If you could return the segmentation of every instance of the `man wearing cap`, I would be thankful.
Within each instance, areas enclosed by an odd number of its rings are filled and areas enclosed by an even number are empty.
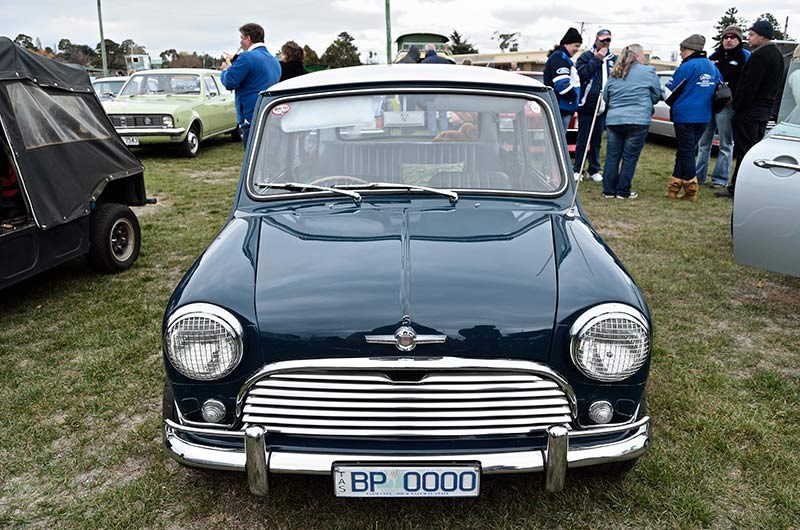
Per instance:
[[[719,151],[712,175],[711,188],[723,188],[727,186],[733,161],[733,134],[732,123],[734,112],[730,101],[723,108],[716,113],[700,138],[696,163],[696,170],[699,184],[705,183],[708,170],[711,148],[715,132],[719,137]],[[723,78],[733,93],[737,87],[742,70],[751,53],[743,47],[743,31],[737,26],[733,25],[725,28],[722,33],[721,44],[709,58],[718,68]]]
[[[673,174],[669,182],[666,197],[676,199],[683,188],[683,195],[679,198],[696,202],[699,187],[696,174],[695,153],[699,139],[712,117],[712,102],[717,83],[723,80],[720,72],[708,59],[704,51],[705,39],[702,35],[694,34],[680,42],[680,54],[683,61],[663,89],[664,100],[671,108],[671,114],[678,146]]]
[[[574,171],[576,179],[581,179],[584,154],[588,142],[588,172],[590,179],[597,182],[602,181],[602,176],[600,172],[600,150],[602,135],[605,128],[605,110],[601,95],[617,57],[609,50],[612,37],[610,30],[602,29],[597,32],[595,41],[592,48],[582,53],[576,61],[576,69],[580,77],[581,97],[578,109],[578,131],[575,154]],[[593,118],[595,123],[591,138],[589,134]]]
[[[733,135],[734,143],[733,156],[736,161],[736,165],[727,188],[716,193],[720,197],[733,197],[736,178],[742,160],[751,147],[763,138],[776,96],[780,88],[784,65],[781,53],[772,41],[774,34],[772,25],[767,20],[757,20],[749,30],[748,41],[752,50],[752,54],[742,70],[736,89],[733,93],[732,107],[734,111],[733,126]]]
[[[571,58],[579,49],[583,39],[577,29],[570,27],[558,45],[548,53],[548,58],[546,62],[543,77],[544,84],[554,88],[558,100],[560,112],[564,127],[565,134],[572,116],[578,108],[580,96],[580,80],[576,69]]]

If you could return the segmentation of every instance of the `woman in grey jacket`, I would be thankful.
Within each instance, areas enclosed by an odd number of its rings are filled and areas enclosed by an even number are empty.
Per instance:
[[[646,65],[642,45],[632,44],[624,48],[620,57],[613,70],[603,93],[606,105],[607,149],[604,168],[603,193],[606,198],[631,199],[636,198],[638,194],[631,191],[631,184],[642,149],[644,145],[653,112],[653,105],[661,99],[661,88],[654,68]]]

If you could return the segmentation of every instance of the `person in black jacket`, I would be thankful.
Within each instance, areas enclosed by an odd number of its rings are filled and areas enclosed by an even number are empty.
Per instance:
[[[281,47],[280,56],[281,74],[280,81],[303,75],[307,73],[303,65],[304,55],[303,49],[295,41],[288,41]]]
[[[581,95],[578,110],[578,131],[575,154],[574,171],[576,179],[582,178],[583,163],[584,153],[588,142],[589,146],[587,159],[589,178],[596,182],[602,181],[602,176],[600,172],[600,150],[603,131],[605,130],[605,112],[604,105],[600,103],[602,107],[598,108],[598,100],[615,64],[616,57],[610,50],[612,36],[610,30],[602,29],[597,32],[595,42],[591,49],[584,51],[577,59],[575,65],[580,79]],[[593,118],[595,123],[590,140],[589,135]]]
[[[723,188],[727,186],[733,161],[733,134],[732,125],[734,112],[730,101],[721,109],[715,113],[702,135],[698,144],[698,152],[696,162],[696,172],[699,184],[704,184],[707,176],[712,144],[715,132],[719,137],[719,152],[712,174],[711,188]],[[743,48],[743,32],[738,26],[730,25],[723,30],[721,44],[709,58],[717,67],[732,93],[736,90],[741,73],[752,52]]]
[[[732,105],[734,112],[733,126],[735,170],[726,189],[718,191],[715,196],[733,198],[736,179],[742,160],[751,147],[763,138],[770,115],[779,89],[784,66],[782,54],[772,41],[774,34],[772,25],[767,20],[757,20],[749,30],[748,41],[753,50],[750,58],[743,69],[733,96]]]

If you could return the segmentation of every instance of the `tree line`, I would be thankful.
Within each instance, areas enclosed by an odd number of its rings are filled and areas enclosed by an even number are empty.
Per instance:
[[[103,66],[99,43],[92,47],[85,44],[76,44],[67,39],[61,39],[55,47],[42,47],[40,39],[20,33],[13,41],[19,45],[53,59],[99,69]],[[303,47],[305,53],[304,62],[307,66],[323,66],[333,68],[358,65],[362,64],[361,57],[353,37],[347,32],[341,32],[320,57],[317,52],[307,45]],[[173,48],[159,52],[163,67],[195,67],[218,68],[224,61],[224,56],[216,57],[203,53],[180,51]],[[105,39],[107,65],[110,72],[126,71],[125,55],[146,53],[144,47],[129,38],[118,44],[113,40]],[[727,9],[714,27],[717,33],[712,39],[718,45],[722,42],[722,30],[731,25],[737,25],[745,30],[752,23],[739,16],[736,6]],[[518,52],[521,32],[517,31],[501,32],[495,31],[491,37],[497,44],[501,52]],[[449,36],[449,49],[453,55],[479,53],[478,49],[455,29]],[[792,40],[772,13],[766,12],[756,18],[768,21],[773,25],[776,40]],[[372,62],[376,54],[370,50],[367,62]]]

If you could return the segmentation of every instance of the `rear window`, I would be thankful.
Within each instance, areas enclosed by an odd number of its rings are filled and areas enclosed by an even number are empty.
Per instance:
[[[48,93],[38,87],[19,83],[6,85],[10,101],[26,150],[49,145],[91,140],[100,140],[112,137],[111,125],[105,120],[100,120],[89,106],[82,95],[73,94],[56,95]]]

